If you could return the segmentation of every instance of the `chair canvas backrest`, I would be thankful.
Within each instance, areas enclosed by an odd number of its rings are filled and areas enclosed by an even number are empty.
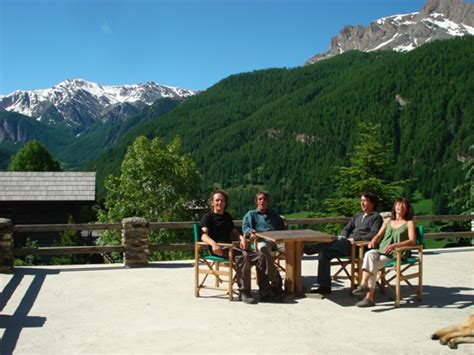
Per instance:
[[[194,241],[195,243],[199,241],[200,237],[199,224],[195,223],[193,225],[193,231]]]
[[[423,245],[424,225],[418,225],[416,229],[416,241],[417,245]]]

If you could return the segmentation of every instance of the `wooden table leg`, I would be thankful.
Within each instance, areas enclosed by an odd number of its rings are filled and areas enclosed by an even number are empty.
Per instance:
[[[295,293],[295,242],[285,242],[285,259],[286,263],[285,265],[286,269],[285,278],[285,291],[288,293]]]
[[[302,257],[303,249],[302,245],[303,245],[302,241],[295,241],[294,258],[294,291],[297,295],[303,293],[303,289],[301,279],[301,271]]]

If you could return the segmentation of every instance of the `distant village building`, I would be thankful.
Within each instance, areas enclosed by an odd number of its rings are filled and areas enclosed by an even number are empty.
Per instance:
[[[0,172],[0,217],[11,219],[14,224],[52,224],[67,223],[71,215],[75,222],[80,222],[80,214],[81,206],[91,205],[95,203],[96,183],[96,172]]]

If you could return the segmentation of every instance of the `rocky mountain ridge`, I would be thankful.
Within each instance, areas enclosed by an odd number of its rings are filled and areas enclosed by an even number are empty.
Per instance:
[[[392,50],[402,52],[410,51],[428,42],[447,39],[460,36],[474,35],[474,3],[467,3],[463,0],[428,0],[421,11],[408,14],[390,16],[379,19],[371,23],[366,27],[359,25],[355,26],[349,25],[344,27],[339,34],[331,39],[331,45],[329,51],[315,55],[307,60],[305,64],[310,64],[354,49],[366,52],[378,50]]]
[[[68,79],[48,89],[44,89],[28,91],[17,91],[5,96],[0,96],[0,108],[12,112],[16,112],[48,124],[56,124],[68,126],[77,132],[80,132],[96,122],[104,122],[112,120],[120,120],[131,115],[136,114],[160,98],[186,98],[195,94],[195,91],[174,87],[161,85],[151,82],[141,84],[106,86],[80,79]]]

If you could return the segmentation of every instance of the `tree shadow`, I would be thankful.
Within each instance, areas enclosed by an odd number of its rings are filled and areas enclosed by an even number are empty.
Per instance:
[[[474,305],[474,299],[471,293],[474,289],[469,287],[444,287],[427,285],[423,287],[423,299],[421,302],[416,299],[415,295],[408,296],[402,299],[400,307],[409,308],[437,308],[460,309],[465,309]],[[393,297],[385,296],[385,298],[391,300],[388,302],[377,302],[378,305],[387,307],[374,309],[371,312],[379,313],[396,309],[393,302]]]
[[[21,332],[23,328],[36,327],[42,327],[46,321],[46,317],[36,316],[28,316],[38,296],[47,275],[58,274],[59,270],[26,268],[15,269],[11,278],[0,294],[0,312],[4,309],[22,281],[25,275],[33,276],[32,281],[26,291],[13,315],[0,315],[0,329],[5,329],[3,336],[0,340],[0,354],[12,354],[15,349],[17,343]]]
[[[332,291],[331,294],[325,296],[324,298],[329,300],[330,301],[335,303],[342,307],[354,307],[356,303],[359,299],[351,294],[351,290],[349,286],[348,288],[343,288],[337,289]]]
[[[15,268],[8,282],[0,292],[0,313],[4,310],[26,276],[33,276],[32,280],[14,313],[12,315],[0,314],[0,329],[4,329],[3,335],[0,339],[0,354],[12,354],[15,349],[21,333],[24,328],[37,327],[42,327],[48,318],[39,316],[30,316],[29,314],[39,294],[43,284],[47,276],[67,272],[105,271],[112,270],[129,270],[122,265],[112,266],[92,265],[87,267],[63,267],[59,266],[54,268],[31,268],[25,267],[19,268]],[[147,268],[174,269],[183,268],[191,268],[194,264],[194,260],[187,263],[151,263],[142,267]]]
[[[410,295],[402,298],[400,307],[409,308],[441,308],[462,309],[474,306],[474,299],[472,295],[473,288],[465,287],[443,287],[439,286],[425,285],[423,288],[423,301],[418,301],[415,295]],[[343,307],[354,307],[356,302],[361,299],[352,295],[349,287],[335,288],[333,283],[333,291],[328,295],[323,297]],[[371,312],[379,313],[396,309],[394,302],[394,296],[390,289],[386,289],[386,293],[382,295],[378,289],[375,296],[376,307]],[[407,285],[401,287],[402,294],[410,289]]]

